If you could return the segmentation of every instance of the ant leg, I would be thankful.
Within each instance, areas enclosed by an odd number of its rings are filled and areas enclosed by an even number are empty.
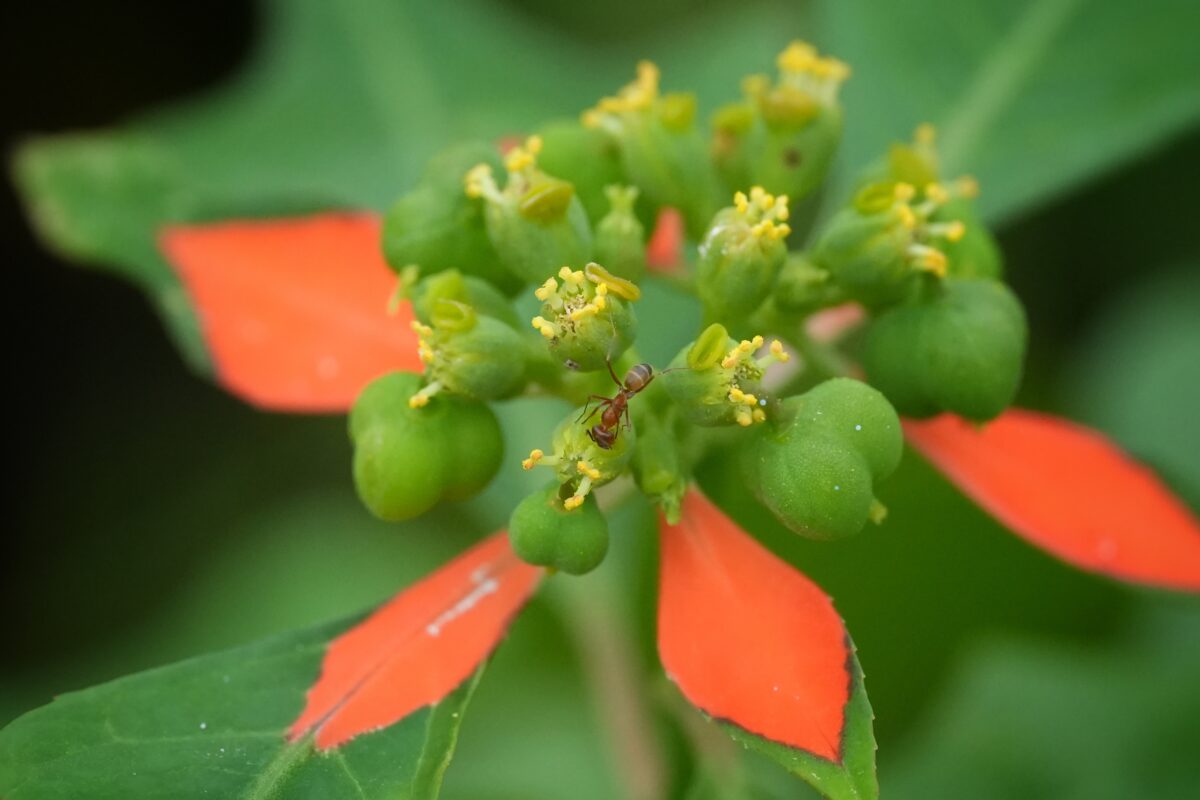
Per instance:
[[[591,394],[588,399],[581,414],[577,419],[577,423],[582,423],[597,411],[604,408],[612,403],[612,399],[606,396]],[[593,402],[599,403],[596,410],[591,410],[590,407]]]
[[[618,387],[624,389],[625,386],[622,380],[618,378],[614,370],[611,362],[611,358],[606,358],[606,365],[610,375]]]

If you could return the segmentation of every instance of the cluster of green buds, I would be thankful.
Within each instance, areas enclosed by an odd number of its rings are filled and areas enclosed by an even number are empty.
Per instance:
[[[424,374],[392,374],[367,386],[351,417],[356,483],[369,509],[388,519],[408,519],[441,501],[463,499],[486,486],[504,459],[502,430],[488,404],[533,395],[558,397],[565,405],[560,423],[520,463],[525,471],[549,469],[553,478],[535,489],[512,511],[508,532],[519,557],[551,570],[580,575],[598,566],[609,548],[604,496],[635,489],[676,520],[684,493],[706,461],[735,464],[750,493],[787,528],[814,539],[842,539],[885,517],[875,489],[896,467],[902,451],[898,412],[921,417],[948,410],[981,421],[996,415],[1010,403],[1020,378],[1026,338],[1024,312],[1003,281],[999,250],[972,206],[978,188],[970,178],[942,179],[932,127],[922,126],[911,143],[896,144],[864,173],[853,192],[815,230],[793,229],[793,205],[815,194],[840,139],[843,116],[836,97],[847,66],[795,41],[778,56],[778,80],[755,75],[743,82],[744,98],[714,116],[711,149],[699,128],[693,95],[660,93],[658,68],[643,61],[636,80],[574,120],[552,123],[502,155],[480,145],[451,148],[391,210],[384,226],[384,253],[401,278],[397,298],[410,302]],[[646,233],[666,206],[686,217],[690,269],[662,276],[646,271]],[[701,323],[666,345],[677,355],[663,367],[643,362],[636,349],[640,323],[663,337],[664,297],[690,295]],[[814,314],[857,303],[860,332],[840,339],[813,338]]]

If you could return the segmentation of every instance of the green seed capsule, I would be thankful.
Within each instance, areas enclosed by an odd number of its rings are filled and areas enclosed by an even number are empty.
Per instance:
[[[744,324],[744,319],[758,308],[768,296],[787,254],[784,238],[789,234],[787,196],[776,197],[755,186],[748,195],[740,192],[735,193],[733,206],[718,212],[700,246],[696,286],[704,307],[707,320],[733,326]]]
[[[1027,335],[1025,316],[1019,301],[1005,286],[989,279],[967,280],[949,279],[931,292],[931,297],[890,310],[869,325],[862,361],[872,384],[878,387],[903,414],[926,417],[940,411],[951,411],[971,419],[986,420],[995,417],[1011,403],[1020,382]]]
[[[788,528],[806,537],[819,540],[836,540],[859,533],[869,518],[874,500],[870,470],[865,459],[840,438],[816,428],[800,426],[787,429],[783,436],[769,436],[747,448],[743,464],[755,495]]]
[[[610,202],[605,192],[607,186],[626,182],[620,160],[619,146],[613,138],[603,131],[584,127],[577,121],[560,121],[545,126],[539,132],[543,142],[539,163],[542,169],[573,184],[588,217],[595,224],[609,212]],[[601,263],[606,263],[603,258],[598,257]]]
[[[472,144],[453,148],[435,157],[420,184],[397,201],[385,216],[383,230],[383,251],[388,264],[397,272],[411,264],[418,264],[426,276],[452,267],[487,281],[509,293],[514,292],[520,283],[503,266],[488,237],[482,209],[462,193],[461,176],[473,163],[499,163],[494,149],[482,144]],[[457,172],[453,180],[448,177]]]
[[[609,537],[607,523],[594,498],[588,497],[581,505],[570,510],[565,509],[559,483],[552,483],[525,498],[516,508],[510,517],[508,533],[514,550],[520,558],[528,563],[557,570],[574,575],[586,574],[600,565],[607,554]]]
[[[490,164],[482,163],[468,171],[465,180],[465,193],[470,198],[482,198],[488,237],[506,268],[525,281],[536,281],[566,263],[583,263],[591,258],[593,246],[591,230],[586,214],[570,183],[546,174],[537,166],[537,156],[543,146],[540,138],[533,136],[523,146],[515,148],[506,156],[507,181],[503,190],[498,187]]]
[[[413,518],[431,509],[440,499],[462,499],[482,489],[494,476],[503,453],[499,423],[488,407],[450,396],[433,398],[423,409],[411,408],[410,398],[421,389],[421,377],[410,373],[390,373],[370,383],[358,397],[349,419],[349,429],[354,448],[354,480],[359,496],[371,512],[384,520],[397,521]],[[469,435],[475,443],[469,450],[457,443],[460,435]]]
[[[638,188],[611,185],[605,188],[612,208],[596,227],[595,238],[596,260],[607,268],[612,274],[630,281],[640,281],[646,270],[646,245],[644,228],[633,213],[634,204],[638,195]]]
[[[790,529],[808,537],[826,541],[856,534],[881,508],[874,499],[874,485],[895,470],[902,452],[902,439],[897,414],[879,392],[851,379],[833,379],[782,403],[775,422],[760,427],[743,453],[743,464],[749,484],[758,498]]]
[[[865,383],[849,378],[834,378],[821,383],[802,395],[786,399],[779,413],[780,418],[791,418],[791,424],[810,426],[828,431],[856,449],[866,460],[874,477],[880,479],[889,476],[899,464],[903,449],[903,437],[896,411],[881,392]]]

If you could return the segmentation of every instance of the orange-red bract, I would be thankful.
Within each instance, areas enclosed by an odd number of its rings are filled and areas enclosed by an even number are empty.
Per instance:
[[[680,271],[683,265],[684,221],[680,212],[676,208],[666,207],[660,211],[646,248],[647,265],[651,271],[668,274]]]
[[[1200,523],[1149,469],[1135,462],[1099,433],[1055,417],[1013,409],[981,428],[948,414],[926,421],[904,420],[906,439],[965,493],[1004,524],[1034,544],[1079,567],[1123,579],[1190,591],[1200,590]]]
[[[332,642],[325,656],[320,677],[309,691],[305,709],[288,731],[292,741],[315,731],[316,745],[322,749],[338,746],[355,736],[393,724],[421,708],[436,703],[469,678],[476,668],[490,655],[537,584],[541,570],[519,560],[511,549],[506,532],[496,533],[418,583],[406,589],[359,624]]]
[[[714,718],[729,722],[760,736],[839,763],[847,702],[851,694],[850,647],[843,622],[822,590],[749,536],[697,491],[691,490],[684,501],[679,525],[661,524],[662,547],[658,633],[659,650],[664,669],[690,702]]]
[[[395,287],[395,277],[381,257],[379,220],[374,214],[331,214],[308,217],[166,228],[161,237],[162,248],[190,295],[220,383],[234,394],[266,409],[302,412],[337,412],[347,410],[367,382],[391,370],[422,371],[415,335],[410,329],[411,309],[405,302],[395,316],[387,314],[387,302]]]

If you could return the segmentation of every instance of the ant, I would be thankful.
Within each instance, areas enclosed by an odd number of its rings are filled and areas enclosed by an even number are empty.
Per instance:
[[[590,428],[587,433],[593,442],[602,449],[611,449],[615,443],[619,427],[623,418],[627,427],[630,423],[629,419],[628,404],[631,399],[647,387],[655,377],[654,367],[647,363],[639,363],[630,368],[626,373],[623,381],[617,377],[610,361],[605,361],[610,375],[619,388],[616,394],[611,398],[598,395],[590,395],[589,404],[594,400],[599,402],[597,410],[601,412],[599,422]],[[596,413],[586,406],[580,420],[586,420]]]

